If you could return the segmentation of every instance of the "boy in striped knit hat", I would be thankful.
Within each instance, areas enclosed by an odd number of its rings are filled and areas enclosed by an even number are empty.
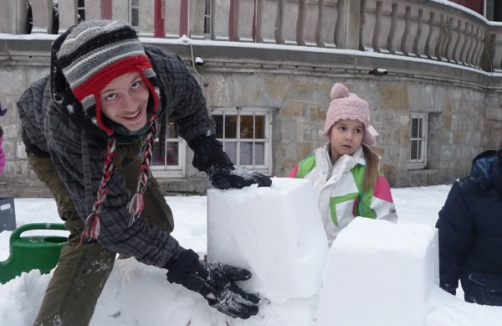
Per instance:
[[[240,289],[234,282],[248,280],[252,274],[247,270],[219,263],[206,263],[193,251],[182,248],[170,234],[174,227],[173,218],[159,185],[149,171],[155,139],[157,120],[171,118],[177,123],[179,132],[194,152],[193,166],[208,174],[211,184],[221,189],[240,188],[256,183],[260,186],[270,186],[272,180],[261,174],[239,174],[215,137],[212,121],[199,85],[178,56],[161,48],[143,46],[132,27],[121,21],[84,21],[71,28],[52,44],[51,74],[35,82],[23,94],[17,104],[22,127],[22,135],[30,164],[38,176],[54,194],[60,215],[71,234],[63,250],[34,325],[89,325],[97,300],[112,269],[116,253],[135,257],[140,262],[166,269],[168,281],[180,284],[201,294],[211,306],[232,317],[247,318],[258,313],[259,297]]]

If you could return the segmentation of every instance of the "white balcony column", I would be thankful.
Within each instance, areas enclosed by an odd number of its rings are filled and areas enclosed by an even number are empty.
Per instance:
[[[53,0],[38,0],[30,2],[32,6],[33,22],[33,26],[32,33],[51,33],[52,28],[53,24]]]
[[[403,38],[406,28],[406,7],[398,2],[392,4],[392,12],[391,16],[392,22],[391,29],[389,33],[389,38],[388,42],[389,46],[389,51],[393,54],[399,55],[403,55],[402,46],[403,42]],[[409,37],[413,39],[416,36],[414,35]]]
[[[141,35],[150,36],[154,36],[155,24],[155,1],[148,1],[144,3],[140,0],[139,11],[139,24],[138,28]]]
[[[112,5],[112,19],[114,20],[118,20],[130,23],[130,3],[129,1],[119,0],[113,0]]]
[[[301,28],[300,29],[298,40],[301,45],[310,46],[317,46],[317,41],[320,30],[320,6],[321,4],[319,0],[302,0],[300,19],[301,23],[300,24]]]
[[[417,57],[423,58],[427,58],[425,49],[430,31],[430,27],[428,23],[430,19],[430,11],[426,9],[418,8],[418,15],[417,20],[418,24],[418,28],[416,41],[414,45],[413,50]]]
[[[280,4],[277,0],[257,0],[256,23],[256,42],[263,43],[276,43],[276,28],[278,24],[278,18],[279,12],[278,8]]]
[[[236,41],[243,42],[254,42],[253,33],[255,22],[255,11],[256,9],[254,0],[241,0],[239,1],[235,1],[236,10],[235,11],[235,35]]]
[[[441,14],[430,11],[429,19],[427,23],[429,27],[429,34],[428,34],[425,48],[425,52],[428,58],[434,60],[438,60],[436,52],[436,46],[439,38],[440,32],[441,21],[443,18]]]
[[[330,48],[339,47],[341,40],[342,36],[340,32],[342,31],[341,26],[342,21],[339,12],[339,5],[342,5],[344,0],[320,0],[319,11],[318,26],[317,45],[320,47],[325,47]]]
[[[199,39],[205,39],[204,33],[206,5],[206,0],[190,0],[189,5],[189,15],[188,13],[189,21],[189,32],[190,38]]]
[[[479,69],[481,69],[480,65],[481,63],[481,58],[483,54],[484,46],[484,41],[486,32],[487,32],[485,27],[483,26],[478,25],[478,33],[476,34],[476,38],[477,42],[476,43],[476,47],[474,51],[473,56],[472,62],[473,66]]]
[[[344,12],[340,17],[345,16],[344,25],[342,29],[344,31],[343,40],[343,48],[355,50],[360,50],[360,40],[361,18],[361,0],[344,0]]]
[[[23,34],[27,33],[27,0],[0,0],[0,7],[3,10],[0,10],[0,33],[15,34]]]
[[[102,19],[103,15],[102,14],[102,3],[101,5],[102,0],[85,0],[85,14],[86,20],[97,20]],[[111,2],[116,2],[117,0],[113,1]],[[62,2],[64,1],[59,1]]]
[[[374,52],[373,43],[377,19],[377,2],[374,0],[361,0],[363,5],[361,7],[364,12],[363,12],[361,24],[361,46],[364,51],[367,51]],[[343,37],[345,41],[341,42],[344,45],[346,44],[346,37]],[[344,48],[341,44],[339,47]],[[342,16],[338,19],[343,19]],[[345,30],[345,28],[342,29]],[[346,33],[343,34],[346,35]]]
[[[483,29],[480,25],[474,24],[472,25],[473,29],[471,35],[471,46],[468,53],[467,54],[466,64],[469,66],[477,68],[479,66],[475,63],[480,60],[476,57],[476,56],[479,51],[478,50],[482,45],[481,39],[484,34]]]
[[[450,31],[447,43],[446,44],[446,48],[445,55],[448,61],[454,63],[458,63],[458,56],[459,50],[462,46],[465,40],[462,34],[462,20],[457,17],[451,17],[451,25],[449,31]]]
[[[281,17],[280,32],[279,43],[291,45],[297,45],[298,28],[299,16],[299,0],[279,0],[282,6],[281,9]]]
[[[472,47],[473,49],[473,44],[475,41],[473,37],[474,32],[475,33],[474,29],[474,25],[469,22],[465,21],[465,26],[464,33],[466,41],[461,51],[460,55],[460,59],[461,63],[467,66],[469,66],[469,55],[471,52]]]
[[[446,62],[448,61],[446,57],[446,45],[448,40],[450,36],[450,32],[452,21],[451,17],[450,16],[445,14],[441,14],[440,32],[439,35],[438,41],[436,47],[436,54],[438,58],[438,60]]]
[[[64,31],[72,26],[77,24],[78,20],[77,9],[78,9],[77,0],[67,0],[58,2],[59,18],[59,27],[60,31]]]
[[[414,57],[420,56],[417,50],[417,45],[419,41],[421,34],[422,30],[420,28],[422,27],[419,22],[423,13],[417,6],[407,6],[406,9],[405,19],[406,25],[402,41],[402,45],[401,48],[404,55]]]
[[[491,47],[490,56],[492,61],[490,62],[492,70],[495,72],[502,72],[502,30],[497,29],[490,37],[492,46]]]
[[[229,27],[230,11],[229,0],[215,0],[214,17],[214,21],[212,25],[214,28],[214,40],[229,41]]]
[[[389,37],[392,25],[392,3],[386,1],[382,1],[377,3],[377,12],[376,10],[377,18],[375,28],[375,33],[373,39],[373,47],[376,52],[385,53],[390,53],[389,44]]]
[[[164,22],[165,38],[180,38],[180,22],[181,4],[179,0],[165,0],[164,7]]]

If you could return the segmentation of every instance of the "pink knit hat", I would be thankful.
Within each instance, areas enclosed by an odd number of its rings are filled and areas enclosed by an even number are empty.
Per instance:
[[[363,123],[365,127],[365,134],[362,142],[370,146],[375,143],[375,138],[378,134],[376,130],[370,124],[370,112],[368,103],[360,98],[355,93],[349,93],[348,89],[343,83],[335,83],[331,90],[331,96],[332,100],[327,113],[324,130],[319,132],[322,136],[328,137],[331,128],[337,121],[345,119],[357,120]]]

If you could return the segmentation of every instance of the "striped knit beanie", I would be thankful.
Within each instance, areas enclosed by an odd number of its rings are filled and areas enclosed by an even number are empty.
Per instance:
[[[157,113],[159,102],[160,93],[155,73],[135,30],[128,24],[118,21],[96,20],[89,20],[74,26],[67,35],[56,54],[58,67],[62,72],[73,94],[82,107],[76,108],[70,104],[65,107],[70,115],[81,115],[81,119],[90,121],[108,134],[108,143],[102,181],[97,193],[97,199],[93,205],[92,212],[86,220],[86,226],[82,236],[96,239],[99,233],[100,223],[99,215],[102,204],[108,191],[108,182],[114,170],[113,158],[115,153],[116,141],[112,122],[101,112],[100,101],[100,93],[109,82],[127,73],[138,72],[150,91],[149,110],[150,121],[145,144],[143,151],[144,159],[139,178],[137,189],[129,204],[129,210],[131,214],[129,226],[133,224],[143,210],[143,194],[146,188],[151,158],[155,140]]]

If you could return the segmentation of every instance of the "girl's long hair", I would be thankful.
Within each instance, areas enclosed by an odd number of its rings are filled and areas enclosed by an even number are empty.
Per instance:
[[[362,144],[363,150],[366,160],[366,167],[363,184],[363,191],[366,192],[371,190],[375,186],[379,173],[379,162],[380,160],[377,154],[371,150],[371,148],[365,144]]]

